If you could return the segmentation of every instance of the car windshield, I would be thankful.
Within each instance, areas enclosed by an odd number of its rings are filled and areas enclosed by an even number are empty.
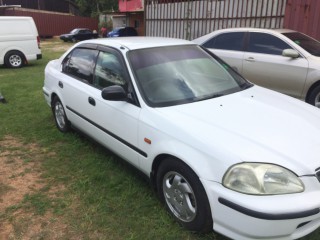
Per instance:
[[[74,29],[69,33],[74,34],[78,32],[78,29]]]
[[[245,89],[252,85],[245,80],[227,65],[219,59],[214,57],[198,46],[192,45],[164,47],[136,50],[129,52],[128,57],[132,68],[143,96],[148,105],[154,107],[162,107],[193,102],[218,97]]]
[[[320,56],[320,42],[308,36],[298,32],[289,32],[287,33],[282,33],[283,35],[287,37],[300,46],[311,54],[315,56]]]
[[[115,33],[119,32],[120,29],[124,29],[121,27],[119,27],[112,30],[114,31],[111,31]]]

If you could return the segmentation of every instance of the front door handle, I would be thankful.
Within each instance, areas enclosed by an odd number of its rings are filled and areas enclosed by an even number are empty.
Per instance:
[[[255,60],[254,57],[249,57],[245,59],[245,61],[252,62],[256,61]]]
[[[61,88],[63,88],[63,84],[60,80],[58,83],[58,86]]]
[[[88,101],[91,105],[95,106],[96,104],[95,100],[91,97],[90,98],[89,96]]]

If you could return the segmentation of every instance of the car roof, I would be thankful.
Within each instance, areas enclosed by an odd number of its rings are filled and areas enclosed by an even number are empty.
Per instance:
[[[249,32],[247,31],[254,32],[260,32],[273,34],[277,35],[278,34],[290,32],[296,32],[296,31],[288,29],[272,29],[256,28],[252,28],[248,27],[246,28],[228,28],[216,30],[193,40],[195,42],[199,44],[203,44],[205,42],[210,38],[214,36],[221,34],[219,33],[234,32]]]
[[[166,46],[187,45],[196,45],[193,42],[181,39],[170,38],[158,37],[123,37],[119,38],[106,38],[94,39],[81,42],[84,43],[89,43],[109,46],[118,48],[119,46],[127,48],[129,50],[142,49],[149,48]]]
[[[231,31],[229,32],[245,31],[262,32],[275,32],[279,33],[290,32],[295,32],[294,30],[286,29],[272,29],[256,28],[252,28],[248,27],[246,28],[230,28],[222,29],[214,31],[215,32],[222,32]]]
[[[87,28],[74,28],[76,29],[72,29],[75,30],[91,30]]]

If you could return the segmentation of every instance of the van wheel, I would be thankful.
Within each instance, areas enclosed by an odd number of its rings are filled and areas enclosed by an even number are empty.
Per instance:
[[[4,61],[6,66],[8,67],[15,68],[19,68],[23,66],[24,64],[24,57],[22,53],[18,51],[9,51],[5,56]]]

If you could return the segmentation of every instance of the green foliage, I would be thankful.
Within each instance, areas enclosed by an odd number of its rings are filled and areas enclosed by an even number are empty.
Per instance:
[[[118,9],[118,0],[75,0],[76,4],[78,5],[83,16],[87,16],[96,17],[101,13],[104,12],[117,11]]]
[[[101,29],[103,27],[107,28],[109,32],[112,28],[113,30],[113,23],[112,19],[109,19],[105,22],[101,22],[99,25],[99,29]]]

